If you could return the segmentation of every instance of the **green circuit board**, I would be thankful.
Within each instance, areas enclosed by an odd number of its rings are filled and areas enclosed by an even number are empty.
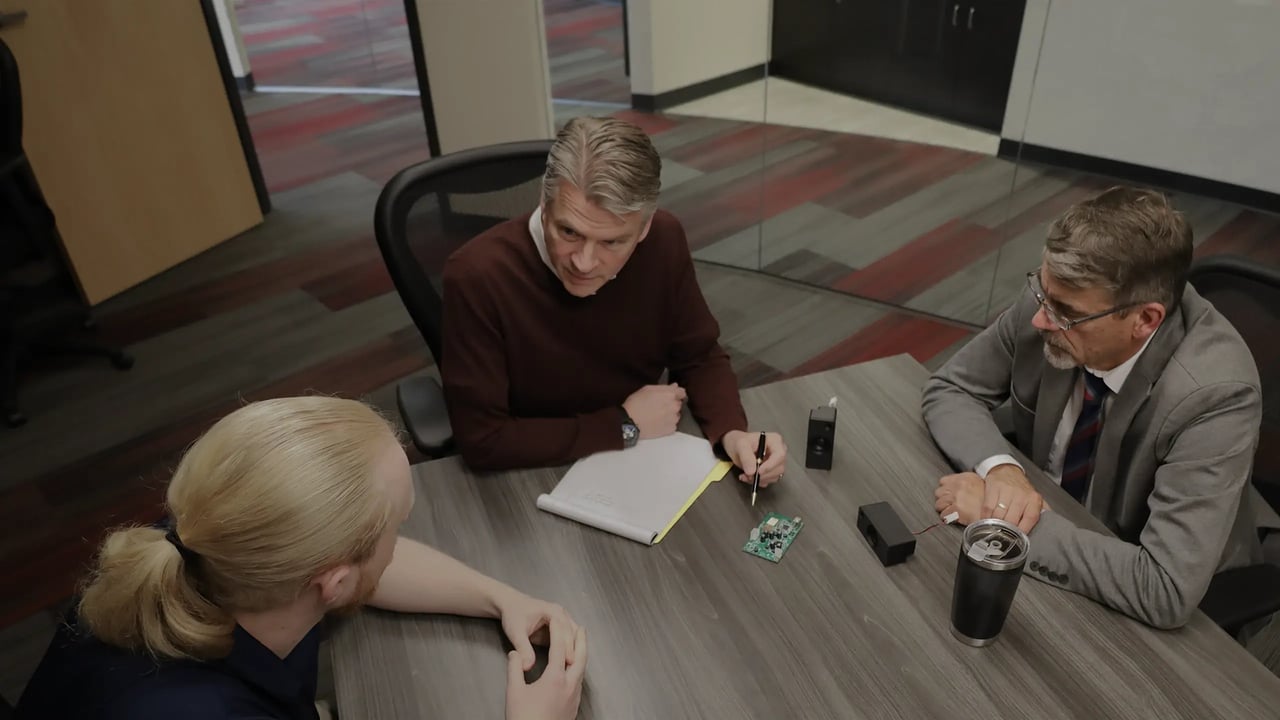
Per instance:
[[[800,517],[789,518],[780,514],[771,512],[752,530],[743,550],[748,553],[778,563],[804,526]]]

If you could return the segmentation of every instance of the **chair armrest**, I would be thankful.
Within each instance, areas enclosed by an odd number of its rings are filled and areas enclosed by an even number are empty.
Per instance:
[[[1234,636],[1247,624],[1265,617],[1280,610],[1280,566],[1264,563],[1221,571],[1214,576],[1199,608],[1218,625]]]
[[[437,458],[451,454],[453,450],[453,435],[441,386],[435,378],[421,375],[404,379],[397,386],[397,404],[408,432],[416,448],[430,457]]]

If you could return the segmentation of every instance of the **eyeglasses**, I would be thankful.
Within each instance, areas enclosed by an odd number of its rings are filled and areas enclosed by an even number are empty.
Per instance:
[[[1143,303],[1130,303],[1119,305],[1104,311],[1076,319],[1069,319],[1062,316],[1050,303],[1041,286],[1039,277],[1040,269],[1029,271],[1026,276],[1028,287],[1049,321],[1065,332],[1083,323],[1101,318]]]

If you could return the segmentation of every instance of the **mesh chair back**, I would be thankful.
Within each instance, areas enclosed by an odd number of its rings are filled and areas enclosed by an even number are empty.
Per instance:
[[[551,140],[508,143],[467,150],[435,158],[402,170],[387,183],[378,200],[375,213],[375,235],[393,282],[407,310],[422,335],[437,364],[441,361],[442,289],[440,279],[445,260],[463,243],[488,228],[536,209],[540,196],[541,183]]]

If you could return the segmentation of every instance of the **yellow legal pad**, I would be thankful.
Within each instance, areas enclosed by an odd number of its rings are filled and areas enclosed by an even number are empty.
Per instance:
[[[695,492],[688,499],[679,511],[653,541],[653,545],[660,542],[694,503],[711,483],[720,481],[733,467],[729,461],[719,461],[706,476]]]
[[[647,545],[659,543],[710,484],[723,478],[732,466],[716,457],[709,442],[703,438],[681,433],[641,441],[633,448],[594,454],[575,463],[552,491],[537,498],[537,508]]]

